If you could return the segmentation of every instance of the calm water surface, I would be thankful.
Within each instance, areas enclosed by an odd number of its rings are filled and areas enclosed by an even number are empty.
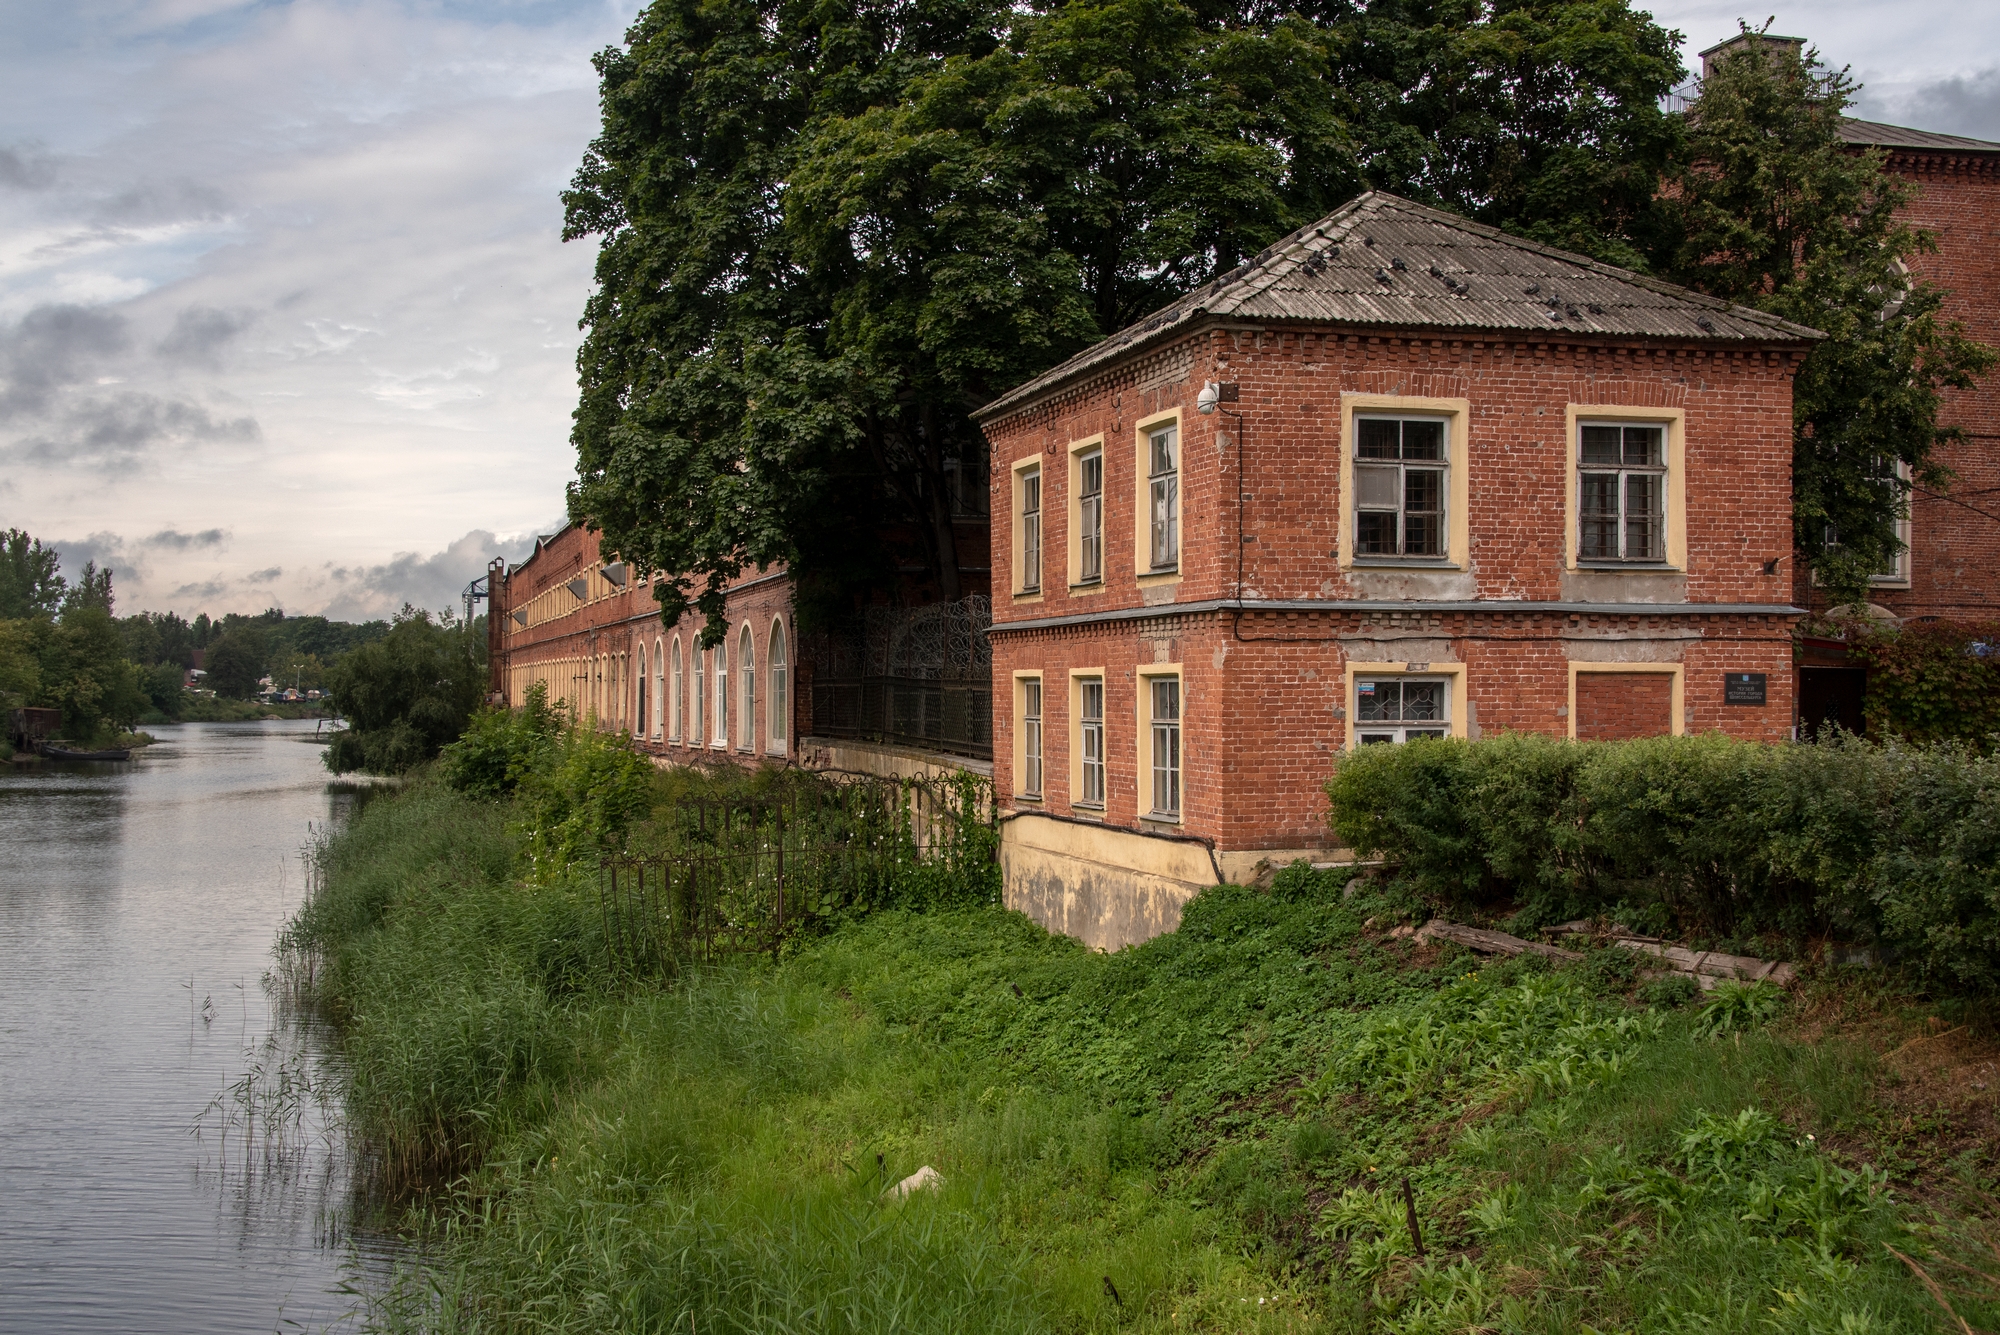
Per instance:
[[[0,1332],[243,1332],[348,1326],[353,1302],[339,1287],[382,1265],[385,1244],[348,1234],[344,1162],[321,1100],[329,1076],[314,1036],[277,1020],[264,986],[275,934],[304,891],[301,846],[356,801],[353,791],[328,784],[310,722],[158,727],[159,742],[130,764],[0,766]],[[246,1130],[243,1096],[255,1091],[268,1118]]]

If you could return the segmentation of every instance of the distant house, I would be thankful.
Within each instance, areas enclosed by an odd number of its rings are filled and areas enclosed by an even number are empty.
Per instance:
[[[1588,739],[1715,730],[1744,738],[1787,739],[1793,723],[1789,554],[1792,379],[1816,332],[1379,193],[1371,193],[979,411],[993,453],[995,774],[1006,817],[1001,853],[1007,902],[1052,927],[1109,948],[1171,929],[1200,886],[1332,852],[1322,785],[1340,748],[1509,729]]]

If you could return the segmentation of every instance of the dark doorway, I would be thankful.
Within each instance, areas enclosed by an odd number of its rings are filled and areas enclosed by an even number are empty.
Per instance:
[[[1801,667],[1799,687],[1799,739],[1815,740],[1824,724],[1830,722],[1849,732],[1859,735],[1864,731],[1863,707],[1867,672],[1861,668]]]

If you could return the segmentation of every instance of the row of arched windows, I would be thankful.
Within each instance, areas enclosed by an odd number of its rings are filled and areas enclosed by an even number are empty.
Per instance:
[[[653,739],[750,752],[758,749],[760,658],[752,626],[745,622],[734,637],[734,663],[729,640],[707,650],[677,634],[669,642],[661,638],[639,648],[637,670],[637,731]],[[763,748],[774,755],[786,753],[791,705],[789,660],[784,623],[774,619],[761,656]]]

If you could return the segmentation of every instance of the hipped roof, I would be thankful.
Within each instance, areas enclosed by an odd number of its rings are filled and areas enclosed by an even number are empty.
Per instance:
[[[1644,337],[1729,344],[1797,343],[1822,337],[1816,330],[1541,244],[1382,192],[1366,193],[1318,223],[1300,229],[1242,265],[1003,395],[974,414],[983,421],[1141,350],[1188,332],[1196,323],[1211,320],[1259,324],[1356,325],[1404,330],[1437,329],[1609,338]]]

